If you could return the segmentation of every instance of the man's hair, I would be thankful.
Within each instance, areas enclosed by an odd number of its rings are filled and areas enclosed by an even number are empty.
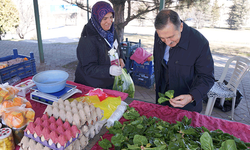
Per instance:
[[[181,21],[178,14],[175,11],[167,9],[163,9],[165,10],[161,10],[156,17],[154,25],[156,29],[160,30],[164,28],[169,22],[173,23],[175,26],[176,30],[179,30],[181,22]]]

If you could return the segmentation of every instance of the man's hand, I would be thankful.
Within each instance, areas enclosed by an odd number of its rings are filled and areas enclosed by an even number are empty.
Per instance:
[[[169,100],[170,104],[174,107],[178,107],[182,108],[183,107],[192,101],[192,96],[189,94],[185,94],[187,95],[181,95]]]

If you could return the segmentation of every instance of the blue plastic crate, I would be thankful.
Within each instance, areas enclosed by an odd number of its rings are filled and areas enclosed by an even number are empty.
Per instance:
[[[137,73],[133,72],[132,77],[133,80],[135,85],[141,86],[147,88],[149,88],[150,89],[154,83],[155,80],[154,75],[155,74],[150,75],[139,73]]]
[[[126,38],[126,41],[120,43],[121,45],[121,49],[123,52],[125,59],[125,67],[130,74],[132,71],[131,72],[132,68],[132,60],[130,60],[130,56],[134,53],[137,48],[141,46],[141,41],[139,38],[139,42],[134,42],[128,41],[128,38]]]
[[[145,64],[139,64],[135,62],[137,61],[133,61],[133,72],[137,73],[141,73],[149,75],[152,75],[154,72],[154,65],[153,61],[147,61],[143,63]]]
[[[0,58],[0,62],[7,61],[12,59],[21,58],[25,58],[25,56],[28,60],[17,64],[6,67],[7,68],[0,69],[0,84],[3,83],[7,82],[10,79],[14,77],[18,76],[22,79],[27,77],[32,76],[36,74],[36,67],[35,62],[34,55],[31,51],[30,56],[31,57],[20,55],[18,55],[18,53],[17,49],[13,49],[13,55],[11,55],[3,57]]]

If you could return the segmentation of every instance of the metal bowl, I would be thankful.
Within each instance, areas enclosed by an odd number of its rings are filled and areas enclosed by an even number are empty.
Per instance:
[[[46,93],[53,93],[57,92],[61,90],[65,87],[67,79],[68,79],[69,75],[67,72],[60,70],[47,70],[49,71],[44,71],[37,74],[32,78],[33,81],[36,85],[39,91]]]

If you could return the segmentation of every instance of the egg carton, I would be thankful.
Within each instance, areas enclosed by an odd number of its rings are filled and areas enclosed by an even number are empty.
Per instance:
[[[43,145],[40,143],[26,136],[23,136],[23,137],[19,145],[20,145],[20,150],[31,150],[29,149],[35,150],[33,149],[42,150],[51,150],[51,148]],[[67,147],[66,146],[65,150],[81,150],[85,148],[88,144],[88,140],[85,136],[81,136],[83,137],[80,137],[73,142]]]
[[[78,138],[81,132],[75,125],[70,125],[68,121],[63,122],[60,118],[56,120],[53,116],[48,117],[45,113],[40,119],[38,116],[34,122],[30,122],[24,132],[24,135],[52,149],[63,149],[70,145],[70,144]]]
[[[72,142],[68,141],[65,145],[62,145],[58,143],[53,143],[53,141],[51,140],[47,141],[47,140],[42,141],[41,139],[42,138],[38,136],[36,137],[35,138],[33,134],[27,134],[27,132],[24,132],[24,136],[28,137],[28,138],[32,139],[37,142],[45,146],[51,148],[49,149],[60,150],[66,150],[67,147],[76,140],[78,140],[76,139],[80,136],[79,135],[75,138],[72,138]],[[61,140],[60,137],[59,140]]]
[[[34,140],[26,136],[23,136],[23,137],[19,145],[20,145],[20,150],[31,150],[29,149],[36,150],[34,149],[39,150],[51,150],[50,148],[45,146],[38,142],[37,142]]]
[[[46,114],[50,116],[54,116],[56,118],[60,118],[64,121],[68,121],[70,124],[75,125],[79,128],[86,124],[89,126],[91,126],[102,119],[104,111],[99,108],[97,106],[97,108],[92,105],[87,104],[89,103],[83,102],[79,102],[76,100],[69,102],[68,100],[62,101],[64,100],[58,100],[58,102],[53,102],[53,104],[52,105],[48,105],[44,112],[44,114]]]

